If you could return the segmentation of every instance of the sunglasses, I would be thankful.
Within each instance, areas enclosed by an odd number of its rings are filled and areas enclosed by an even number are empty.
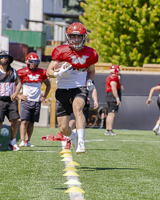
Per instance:
[[[1,55],[0,58],[1,60],[3,57],[7,59],[8,58],[7,54],[6,56]]]

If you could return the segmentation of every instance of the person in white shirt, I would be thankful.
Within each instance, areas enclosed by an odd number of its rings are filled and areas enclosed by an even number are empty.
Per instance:
[[[19,146],[22,147],[26,146],[29,147],[34,147],[34,145],[29,142],[31,138],[33,131],[34,126],[34,122],[38,122],[39,120],[41,104],[46,98],[50,90],[50,83],[46,75],[46,70],[38,68],[38,66],[40,62],[40,60],[37,54],[33,52],[30,52],[26,57],[27,68],[23,68],[17,71],[22,82],[23,90],[23,94],[19,94],[17,98],[21,99],[20,110],[21,119],[20,132],[21,141]],[[41,97],[41,85],[43,81],[46,86],[45,94]],[[26,140],[25,138],[26,135]]]

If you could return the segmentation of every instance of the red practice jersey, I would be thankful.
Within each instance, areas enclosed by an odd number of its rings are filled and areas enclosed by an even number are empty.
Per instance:
[[[17,71],[20,78],[22,82],[22,84],[26,82],[32,83],[31,82],[37,83],[35,82],[41,82],[41,84],[43,80],[47,79],[46,72],[46,70],[44,69],[38,68],[35,72],[31,71],[28,67],[20,69]]]
[[[47,79],[46,72],[46,70],[38,68],[35,72],[31,71],[28,67],[26,68],[24,68],[17,71],[20,78],[22,82],[23,86],[23,95],[25,95],[27,96],[27,100],[32,101],[38,102],[40,101],[41,93],[41,85],[43,80]]]
[[[117,83],[117,90],[120,89],[121,85],[118,77],[117,76],[113,76],[112,74],[110,75],[106,78],[106,83],[105,84],[106,88],[106,92],[111,92],[112,90],[110,83],[113,81]]]
[[[70,49],[69,45],[65,44],[66,45],[62,45],[55,48],[52,53],[52,59],[55,60],[62,62],[63,61],[69,62],[72,66],[74,68],[75,68],[80,71],[88,68],[89,66],[94,64],[98,62],[98,55],[96,51],[92,48],[90,47],[84,46],[84,48],[79,51],[74,51],[71,47]]]

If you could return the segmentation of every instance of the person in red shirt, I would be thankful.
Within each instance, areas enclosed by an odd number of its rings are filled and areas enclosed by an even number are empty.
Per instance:
[[[149,107],[150,103],[154,102],[152,100],[153,93],[157,91],[160,91],[160,83],[159,85],[152,87],[150,90],[149,96],[147,101],[146,102],[146,103]],[[160,135],[160,116],[159,118],[156,123],[156,124],[153,129],[153,131],[154,131],[156,135]],[[158,95],[157,101],[157,105],[158,105],[160,111],[160,95]]]
[[[22,82],[23,89],[23,93],[18,95],[18,97],[21,101],[20,108],[21,123],[20,128],[20,133],[21,141],[19,146],[22,147],[26,146],[31,147],[35,147],[29,141],[33,132],[34,124],[34,122],[38,122],[39,120],[41,104],[46,98],[50,90],[50,83],[46,75],[46,70],[39,68],[38,67],[40,61],[39,57],[36,53],[32,52],[26,56],[26,60],[27,66],[26,68],[23,68],[17,71],[20,78]],[[46,90],[45,93],[42,97],[41,95],[41,85],[43,81],[46,86]],[[26,139],[25,141],[25,137],[26,135]]]
[[[107,112],[108,110],[108,115],[106,117],[106,128],[105,135],[116,135],[112,130],[115,116],[118,111],[120,103],[121,103],[121,90],[123,89],[123,85],[122,87],[119,80],[119,75],[120,69],[118,65],[112,65],[110,68],[110,72],[111,74],[106,78],[106,82],[105,83],[107,96],[106,99],[108,105]]]
[[[98,55],[96,51],[92,48],[85,45],[85,42],[87,38],[87,32],[85,27],[80,23],[77,22],[70,25],[67,30],[66,34],[67,40],[67,44],[62,45],[55,48],[52,53],[52,60],[48,67],[47,71],[47,75],[51,78],[56,78],[57,87],[56,94],[56,113],[59,129],[62,134],[71,138],[71,142],[77,154],[85,153],[85,117],[83,111],[83,109],[87,101],[88,91],[91,91],[94,87],[93,82],[95,75],[95,68],[94,64],[98,62]],[[71,113],[74,113],[76,119],[76,123],[77,133],[74,133],[71,129],[69,125],[70,117]],[[61,68],[59,72],[55,72],[54,68],[62,61],[66,61],[66,63],[71,63],[69,64],[73,67],[69,70],[65,68],[65,64]],[[86,85],[86,79],[87,81],[87,88]]]

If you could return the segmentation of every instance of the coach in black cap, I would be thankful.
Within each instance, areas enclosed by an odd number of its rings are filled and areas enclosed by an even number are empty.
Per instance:
[[[18,129],[18,120],[20,116],[19,117],[18,108],[18,104],[17,100],[19,92],[21,88],[21,81],[15,69],[11,67],[10,63],[14,62],[13,61],[13,57],[6,51],[1,51],[0,54],[0,129],[1,131],[2,124],[4,121],[5,116],[7,117],[11,124],[11,139],[9,142],[8,148],[11,150],[16,151],[20,150],[16,142],[16,136]]]

